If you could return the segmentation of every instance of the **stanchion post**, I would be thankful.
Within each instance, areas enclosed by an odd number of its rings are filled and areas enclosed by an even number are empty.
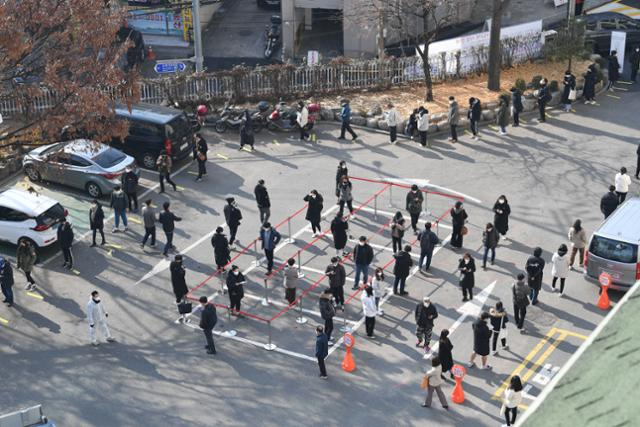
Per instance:
[[[254,262],[256,266],[259,266],[260,264],[260,260],[258,251],[257,246],[257,240],[254,240],[254,250],[255,258]]]
[[[276,345],[272,343],[272,335],[271,320],[267,320],[268,326],[268,343],[263,346],[264,349],[268,351],[273,351],[277,347]]]
[[[264,281],[264,297],[261,303],[264,306],[268,306],[270,303],[268,299],[268,278],[265,278]]]
[[[377,200],[378,196],[377,193],[374,197],[374,219],[378,220],[377,219]]]
[[[225,284],[223,277],[223,272],[221,269],[219,272],[220,286],[221,290],[221,294],[224,295],[226,291],[225,290],[224,288]]]
[[[389,189],[389,207],[393,207],[392,198],[392,193],[393,185],[390,184]]]
[[[424,210],[425,216],[427,219],[429,215],[428,206],[428,191],[424,192]]]
[[[340,331],[344,333],[351,332],[352,330],[349,326],[348,327],[346,322],[347,312],[347,306],[345,305],[342,306],[344,307],[343,311],[342,316],[343,314],[343,325],[340,329]]]
[[[436,234],[439,239],[439,218],[436,223]]]
[[[288,236],[287,243],[291,244],[295,242],[295,240],[293,237],[291,230],[291,217],[289,217],[287,218]]]
[[[302,315],[302,304],[303,298],[302,296],[299,300],[298,305],[298,316],[296,319],[296,323],[300,324],[304,324],[307,323],[308,319]]]
[[[236,336],[237,332],[234,330],[230,328],[231,322],[231,307],[227,305],[227,325],[229,325],[229,329],[221,333],[221,335],[227,337],[231,337]]]

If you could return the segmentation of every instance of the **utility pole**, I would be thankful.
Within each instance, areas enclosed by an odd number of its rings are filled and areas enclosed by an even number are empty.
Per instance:
[[[573,40],[575,28],[575,18],[576,4],[576,0],[569,0],[568,9],[568,19],[567,17],[568,30],[571,36],[571,40]],[[569,55],[568,70],[571,71],[572,63],[572,55]]]
[[[200,9],[200,0],[192,0],[193,30],[194,28],[194,43],[196,72],[199,73],[203,72],[203,62],[202,45],[201,32]]]

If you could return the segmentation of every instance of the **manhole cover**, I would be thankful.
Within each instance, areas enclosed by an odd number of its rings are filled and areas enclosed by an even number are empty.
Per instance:
[[[254,33],[250,30],[242,30],[238,32],[238,36],[239,35],[244,37],[252,35]]]
[[[526,319],[536,324],[543,326],[550,326],[557,322],[557,317],[551,313],[547,312],[540,308],[533,306],[528,306],[530,307],[527,312]]]

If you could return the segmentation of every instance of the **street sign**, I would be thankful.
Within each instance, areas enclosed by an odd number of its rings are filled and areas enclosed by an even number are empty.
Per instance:
[[[612,276],[609,273],[603,272],[599,275],[598,281],[599,279],[599,282],[602,286],[607,287],[611,284],[613,280]]]
[[[159,74],[164,74],[180,72],[185,71],[186,65],[182,62],[176,62],[172,63],[157,63],[154,68],[155,72]]]

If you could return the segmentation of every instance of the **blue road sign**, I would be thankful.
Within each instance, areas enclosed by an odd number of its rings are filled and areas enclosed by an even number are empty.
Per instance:
[[[185,71],[186,65],[182,62],[176,62],[174,63],[159,63],[155,65],[154,70],[159,74],[173,73]]]

